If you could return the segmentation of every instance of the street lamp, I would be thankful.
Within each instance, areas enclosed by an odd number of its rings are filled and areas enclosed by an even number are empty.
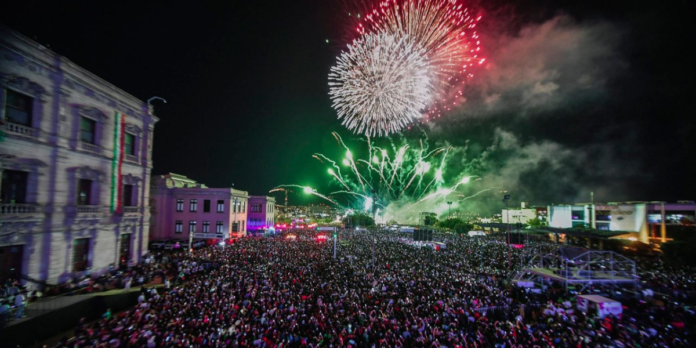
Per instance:
[[[508,252],[508,268],[511,269],[511,246],[510,231],[509,210],[509,201],[511,197],[510,195],[505,195],[502,201],[505,203],[506,207],[506,213],[507,229],[506,227],[507,232]]]
[[[167,101],[165,99],[157,96],[153,96],[147,100],[148,107],[148,111],[151,115],[153,110],[153,105],[150,103],[154,100],[160,100],[164,102],[166,105]]]
[[[372,189],[371,191],[372,197],[372,213],[373,221],[372,232],[373,230],[372,237],[372,271],[374,275],[375,269],[374,271],[375,263],[375,215],[376,211],[375,196],[376,190]]]
[[[452,219],[451,218],[451,204],[454,202],[450,201],[445,202],[448,204],[448,218]]]

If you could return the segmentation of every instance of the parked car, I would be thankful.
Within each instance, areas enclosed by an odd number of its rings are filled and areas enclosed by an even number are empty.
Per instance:
[[[192,246],[195,250],[195,248],[200,248],[205,246],[206,244],[206,240],[202,239],[194,239],[192,242]]]

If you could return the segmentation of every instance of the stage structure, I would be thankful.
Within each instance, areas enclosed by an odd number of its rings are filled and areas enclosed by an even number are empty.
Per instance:
[[[604,284],[610,284],[613,290],[617,284],[631,285],[636,286],[636,269],[635,262],[617,253],[609,251],[590,250],[579,247],[563,247],[551,253],[538,254],[520,271],[513,278],[513,283],[528,284],[546,279],[563,283],[567,292],[569,285],[581,285],[579,292],[583,292],[589,285]]]

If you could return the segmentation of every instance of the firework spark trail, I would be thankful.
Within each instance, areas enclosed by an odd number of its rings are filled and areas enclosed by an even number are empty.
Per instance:
[[[359,206],[362,211],[372,204],[388,208],[392,202],[399,202],[398,206],[408,207],[425,202],[429,205],[438,203],[440,199],[456,192],[461,186],[481,179],[473,173],[447,173],[451,178],[457,176],[459,181],[453,182],[444,179],[443,175],[449,164],[453,147],[449,145],[434,147],[430,147],[426,139],[411,147],[405,138],[398,141],[391,139],[379,140],[389,145],[380,146],[371,139],[367,142],[368,158],[358,158],[356,154],[365,152],[356,148],[351,161],[345,157],[343,165],[321,153],[317,153],[312,156],[321,162],[330,175],[334,188],[339,190],[325,195],[312,188],[300,185],[282,185],[277,188],[288,187],[301,188],[305,193],[312,194],[339,206],[354,207]],[[338,148],[349,153],[351,150],[338,134],[332,134],[336,140]],[[339,167],[348,166],[353,174],[340,175]],[[491,190],[487,189],[476,193],[473,197]],[[359,179],[365,180],[361,186]]]
[[[334,132],[332,132],[332,134],[337,141],[346,151],[346,155],[348,159],[349,163],[355,174],[363,190],[365,190],[365,186],[363,180],[364,179],[358,170],[354,160],[353,161],[352,153],[348,147],[347,147],[338,133]],[[373,187],[371,186],[368,181],[368,185],[372,188]]]
[[[408,147],[408,145],[405,146],[400,148],[396,156],[392,165],[392,176],[390,180],[390,185],[393,184],[394,178],[395,180],[396,175],[401,167],[406,150]]]
[[[491,190],[501,188],[499,187],[491,187],[486,189],[485,189],[478,192],[472,195],[466,197],[460,200],[458,200],[459,202],[468,200],[469,199],[473,198],[483,193]]]
[[[371,171],[367,171],[371,173],[373,171],[376,173],[378,173],[380,177],[380,183],[385,182],[386,184],[386,178],[382,175],[382,171],[379,171],[373,167],[371,163],[369,161],[362,159],[358,159],[357,163],[364,163],[370,170]],[[389,190],[393,190],[392,186],[387,184],[387,186]]]
[[[453,186],[447,189],[440,189],[433,193],[419,200],[415,203],[412,205],[414,205],[418,204],[426,200],[440,196],[440,197],[444,197],[452,193],[457,190],[458,187],[464,184],[468,184],[470,181],[471,177],[469,176],[465,176],[460,180]]]
[[[332,169],[329,169],[328,171],[330,175],[334,176],[347,190],[350,190],[350,187],[337,175],[336,174]]]
[[[280,185],[268,192],[274,192],[274,190],[276,190],[280,188],[290,187],[294,187],[299,188],[303,190],[303,192],[315,195],[328,201],[340,207],[339,203],[324,195],[316,191],[316,190],[306,186],[297,185],[293,184],[289,184],[287,185]]]

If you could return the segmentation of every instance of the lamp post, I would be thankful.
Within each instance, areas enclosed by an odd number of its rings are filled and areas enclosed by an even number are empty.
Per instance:
[[[452,219],[451,218],[451,206],[453,202],[452,201],[448,201],[446,202],[448,205],[448,218]]]
[[[154,100],[160,100],[166,104],[167,102],[165,99],[157,96],[153,96],[147,100],[148,108],[149,113],[152,115],[153,107],[151,103]]]
[[[511,247],[510,242],[511,244],[510,235],[510,231],[509,210],[509,201],[511,197],[510,195],[505,195],[502,201],[505,203],[506,209],[506,218],[507,224],[506,228],[507,232],[508,252],[508,268],[511,269]]]
[[[375,189],[371,190],[372,196],[372,215],[373,219],[372,232],[372,271],[374,274],[375,270],[374,271],[375,263],[375,219],[376,209],[375,193]]]

